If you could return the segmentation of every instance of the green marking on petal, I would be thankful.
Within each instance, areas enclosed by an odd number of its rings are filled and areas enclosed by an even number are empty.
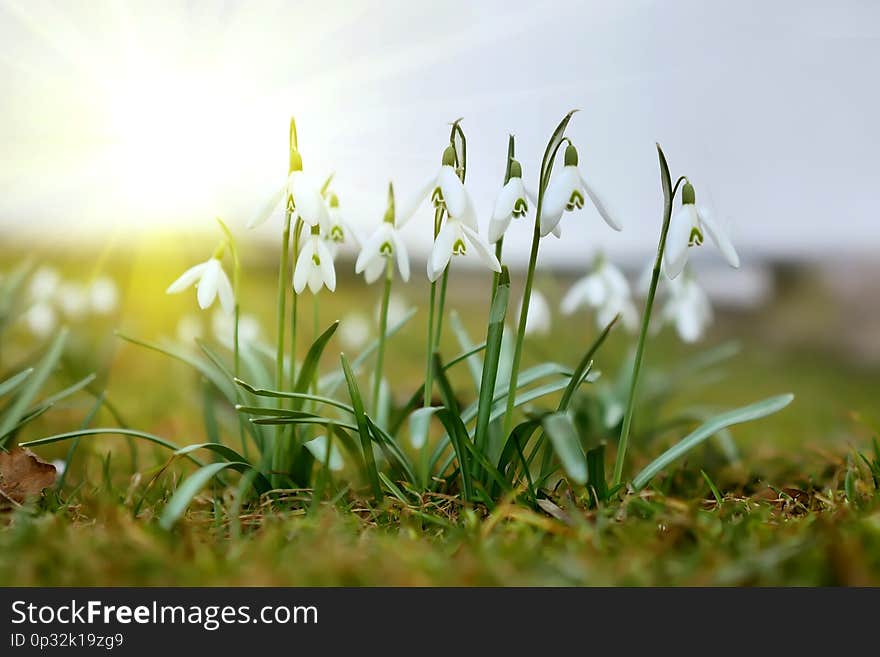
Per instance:
[[[330,231],[330,237],[332,241],[340,243],[345,241],[344,232],[341,226],[335,224]]]
[[[393,254],[393,245],[388,241],[383,242],[379,249],[379,253],[384,257],[391,257]]]
[[[516,218],[520,217],[525,216],[528,210],[528,204],[524,198],[518,198],[515,203],[512,214]]]
[[[579,189],[573,189],[568,202],[566,206],[566,210],[571,211],[575,209],[579,209],[583,208],[584,204],[584,197]]]
[[[704,238],[703,234],[699,228],[696,226],[692,228],[689,238],[689,246],[699,246],[703,244]]]
[[[321,265],[321,261],[319,256],[317,253],[313,253],[312,256],[312,260],[315,266],[319,266]]]
[[[453,246],[453,255],[464,255],[466,252],[466,246],[465,242],[461,239],[457,239]]]

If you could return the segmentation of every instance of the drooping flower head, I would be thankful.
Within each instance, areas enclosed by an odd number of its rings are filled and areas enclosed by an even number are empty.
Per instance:
[[[393,185],[389,182],[388,195],[388,205],[382,222],[372,235],[365,241],[355,264],[355,270],[357,274],[363,273],[368,284],[372,283],[379,279],[384,271],[389,259],[396,259],[398,269],[402,280],[408,281],[410,273],[408,253],[406,247],[397,230]]]
[[[166,294],[177,294],[195,285],[197,289],[197,298],[200,308],[205,309],[209,308],[218,296],[223,311],[230,314],[234,311],[235,301],[233,288],[228,277],[221,264],[222,247],[208,260],[198,264],[187,270],[167,288]]]
[[[302,293],[307,285],[312,293],[317,294],[325,285],[332,293],[336,286],[336,279],[335,268],[332,254],[321,237],[320,224],[312,225],[298,256],[293,275],[293,288],[297,294]]]
[[[542,236],[546,236],[556,229],[564,212],[583,208],[586,195],[606,223],[615,230],[620,231],[623,227],[609,212],[600,198],[578,170],[578,151],[570,142],[565,150],[563,171],[551,180],[546,190],[542,203],[540,222],[540,231]]]
[[[597,259],[592,271],[573,285],[566,294],[561,303],[561,311],[566,315],[572,314],[582,307],[594,308],[597,327],[604,328],[619,314],[626,329],[633,329],[637,323],[638,315],[633,301],[629,284],[623,273],[604,257],[600,255]]]
[[[523,183],[522,176],[522,168],[518,160],[512,159],[510,163],[510,175],[509,179],[500,190],[495,203],[489,227],[488,241],[495,244],[504,234],[508,228],[512,219],[520,218],[526,215],[529,209],[529,202],[534,203],[533,195],[529,193]]]
[[[695,189],[688,180],[682,187],[682,204],[678,211],[671,217],[666,242],[664,256],[667,276],[674,280],[683,270],[687,262],[690,247],[703,245],[705,231],[731,267],[739,267],[740,261],[737,253],[725,231],[715,222],[707,208],[703,207],[697,208],[695,201]]]
[[[713,318],[712,308],[707,294],[697,283],[693,275],[686,272],[681,277],[668,279],[668,296],[661,315],[663,321],[673,324],[681,340],[687,343],[692,343],[700,340],[711,323]]]

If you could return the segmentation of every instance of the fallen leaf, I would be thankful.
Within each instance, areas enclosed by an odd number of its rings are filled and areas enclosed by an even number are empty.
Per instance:
[[[45,462],[30,450],[19,447],[15,447],[8,452],[0,450],[0,505],[10,502],[21,504],[29,498],[40,495],[43,489],[54,485],[56,478],[56,468],[50,463]]]

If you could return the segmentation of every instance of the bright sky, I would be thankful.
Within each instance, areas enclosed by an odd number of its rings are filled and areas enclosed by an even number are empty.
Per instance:
[[[686,173],[729,226],[743,256],[869,252],[880,247],[878,204],[880,109],[876,75],[880,56],[880,3],[870,1],[608,2],[426,2],[43,2],[35,0],[0,0],[0,235],[21,231],[59,241],[115,234],[134,238],[143,230],[210,227],[218,214],[239,230],[287,173],[287,121],[296,114],[306,169],[321,176],[336,171],[336,186],[347,214],[364,228],[381,219],[388,178],[404,198],[437,168],[451,120],[462,116],[470,147],[468,181],[485,229],[504,166],[508,131],[516,134],[526,179],[534,180],[545,141],[561,116],[570,108],[581,108],[568,133],[579,148],[584,171],[626,227],[614,235],[590,209],[564,217],[564,240],[547,242],[544,256],[572,263],[596,247],[631,256],[649,253],[655,245],[661,204],[654,141],[662,142],[675,176]],[[428,249],[428,212],[406,229],[414,251]],[[524,256],[531,231],[520,224],[506,244]],[[270,222],[258,234],[270,238],[279,226]]]

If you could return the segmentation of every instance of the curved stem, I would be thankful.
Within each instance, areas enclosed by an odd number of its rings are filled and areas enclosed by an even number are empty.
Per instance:
[[[382,379],[385,349],[389,303],[393,274],[393,261],[389,257],[386,267],[386,273],[380,313],[380,321],[377,352],[377,357],[375,366],[372,399],[374,415],[378,417],[379,405],[379,399]]]
[[[633,417],[638,381],[645,349],[647,335],[657,287],[659,282],[665,245],[671,217],[673,199],[679,185],[685,178],[681,176],[675,184],[674,188],[670,187],[668,167],[664,156],[658,144],[662,181],[665,199],[663,221],[649,289],[644,310],[630,383],[627,405],[623,420],[613,474],[612,486],[616,486],[621,483],[624,464]]]

